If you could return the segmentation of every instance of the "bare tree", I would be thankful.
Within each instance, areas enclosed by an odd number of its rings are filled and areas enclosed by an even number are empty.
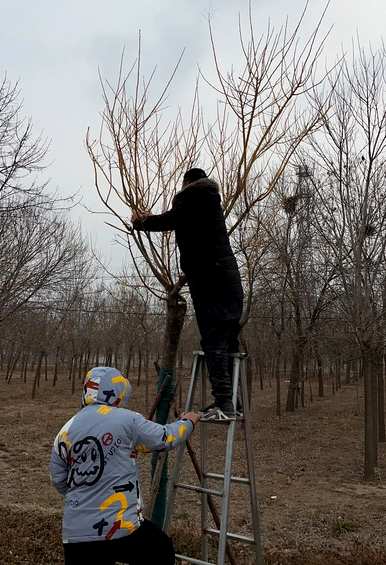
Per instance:
[[[302,108],[301,103],[315,82],[314,72],[325,41],[318,39],[321,21],[300,49],[298,42],[303,15],[291,33],[286,25],[277,33],[269,26],[266,34],[258,39],[254,34],[250,16],[250,30],[248,40],[240,34],[240,46],[243,58],[243,69],[227,74],[221,71],[212,31],[211,38],[218,85],[213,85],[216,96],[221,98],[217,117],[208,127],[204,126],[196,87],[194,91],[192,108],[186,123],[181,112],[167,124],[162,114],[163,104],[176,69],[158,97],[151,97],[150,90],[153,76],[147,81],[142,80],[140,48],[137,61],[125,77],[122,63],[116,85],[103,84],[104,108],[100,137],[94,141],[88,133],[87,146],[94,170],[95,187],[105,208],[120,225],[115,227],[126,241],[134,266],[144,285],[166,303],[167,313],[160,373],[163,382],[174,373],[177,350],[186,310],[186,302],[181,292],[185,279],[176,262],[174,239],[170,233],[154,234],[133,232],[127,218],[130,210],[164,211],[170,206],[185,170],[200,160],[221,182],[225,212],[231,233],[247,218],[249,210],[273,190],[295,150],[308,134],[320,125],[320,113]],[[173,387],[169,387],[163,417],[167,417]],[[144,263],[153,278],[143,277]]]
[[[386,101],[385,97],[386,63],[386,51],[384,46],[375,51],[371,49],[365,51],[358,41],[351,60],[345,60],[332,78],[334,113],[331,118],[324,118],[323,129],[312,138],[312,150],[310,155],[318,169],[314,184],[318,196],[320,212],[318,218],[319,232],[337,265],[339,276],[339,284],[335,285],[335,291],[341,311],[351,328],[361,355],[365,391],[365,478],[370,479],[376,475],[378,427],[378,405],[384,410],[383,403],[378,403],[383,387],[382,363],[384,342],[383,297],[385,279],[386,213],[385,201],[386,149]]]
[[[294,28],[290,29],[287,22],[277,31],[269,23],[265,33],[258,37],[253,28],[253,17],[250,4],[248,21],[245,27],[239,21],[240,53],[240,67],[228,72],[222,69],[212,27],[210,25],[210,35],[217,82],[210,85],[221,99],[215,128],[212,124],[205,130],[212,165],[223,187],[223,198],[226,215],[231,216],[237,202],[237,215],[230,218],[230,232],[234,231],[246,218],[250,210],[272,192],[299,147],[309,134],[319,128],[321,121],[320,113],[309,98],[317,84],[323,84],[326,75],[316,70],[328,33],[320,38],[325,10],[310,35],[301,41],[302,25],[308,6],[307,2],[304,10]],[[324,112],[328,115],[329,99],[327,95],[323,101],[319,98]]]
[[[51,295],[56,297],[59,293],[70,281],[79,265],[80,261],[85,260],[85,244],[78,229],[73,228],[63,217],[39,207],[19,207],[11,204],[6,214],[1,217],[0,231],[0,321],[2,322],[32,299],[43,301]]]
[[[46,183],[39,181],[39,174],[44,168],[44,160],[47,150],[47,143],[40,137],[34,135],[32,121],[21,116],[22,106],[20,99],[20,94],[17,84],[12,85],[5,75],[0,82],[0,213],[7,213],[10,205],[20,207],[35,205],[44,202],[46,197],[44,192]]]

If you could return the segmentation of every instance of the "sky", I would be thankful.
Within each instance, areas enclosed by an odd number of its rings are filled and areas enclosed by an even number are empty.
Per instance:
[[[84,234],[90,237],[112,270],[118,270],[126,257],[124,249],[114,241],[114,231],[104,224],[103,214],[92,214],[88,210],[101,211],[93,183],[92,170],[85,146],[86,128],[97,135],[103,106],[98,71],[112,82],[117,76],[121,55],[124,48],[127,66],[135,59],[139,29],[142,37],[142,55],[144,74],[157,65],[155,90],[170,73],[181,51],[186,49],[168,101],[170,111],[189,102],[199,66],[209,76],[213,69],[208,30],[208,16],[211,20],[219,53],[224,68],[237,67],[238,17],[246,23],[249,0],[143,0],[134,2],[129,0],[69,0],[63,1],[41,0],[12,2],[0,0],[0,11],[2,22],[0,38],[0,76],[6,72],[11,83],[19,82],[25,115],[32,118],[36,134],[42,133],[50,142],[46,177],[50,179],[50,189],[65,195],[77,193],[81,202],[72,212],[74,221],[81,223]],[[342,50],[350,50],[352,38],[359,34],[362,44],[380,45],[386,22],[386,0],[331,0],[323,25],[325,32],[332,26],[326,47],[325,58],[332,62]],[[304,7],[304,0],[251,0],[255,33],[264,32],[269,19],[276,27],[282,25],[287,17],[294,23]],[[310,0],[303,31],[311,31],[324,6],[320,0]],[[213,103],[203,96],[202,105]]]

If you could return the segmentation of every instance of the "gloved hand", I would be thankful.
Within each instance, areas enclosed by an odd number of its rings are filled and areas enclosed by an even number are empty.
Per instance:
[[[135,210],[132,212],[131,221],[133,223],[145,219],[151,215],[152,214],[148,211],[145,211]]]

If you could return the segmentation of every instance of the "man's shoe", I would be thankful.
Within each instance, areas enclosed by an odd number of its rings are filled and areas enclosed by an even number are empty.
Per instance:
[[[236,416],[232,401],[225,401],[217,404],[213,404],[204,409],[201,417],[201,421],[221,421],[232,420],[236,418]]]
[[[235,416],[234,412],[229,414],[223,412],[219,407],[215,406],[214,407],[209,409],[205,412],[203,412],[200,421],[227,421],[234,420]]]

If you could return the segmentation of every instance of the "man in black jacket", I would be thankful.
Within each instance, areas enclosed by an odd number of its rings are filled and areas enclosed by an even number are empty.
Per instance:
[[[243,303],[243,291],[238,266],[231,248],[227,232],[217,183],[207,177],[202,169],[194,168],[185,173],[181,190],[175,197],[170,210],[158,215],[142,214],[133,214],[132,221],[134,229],[145,231],[175,231],[177,245],[179,249],[181,270],[185,273],[190,291],[201,336],[201,345],[205,355],[215,403],[205,411],[204,419],[227,419],[235,417],[235,408],[232,401],[231,354],[238,351],[238,339]]]

